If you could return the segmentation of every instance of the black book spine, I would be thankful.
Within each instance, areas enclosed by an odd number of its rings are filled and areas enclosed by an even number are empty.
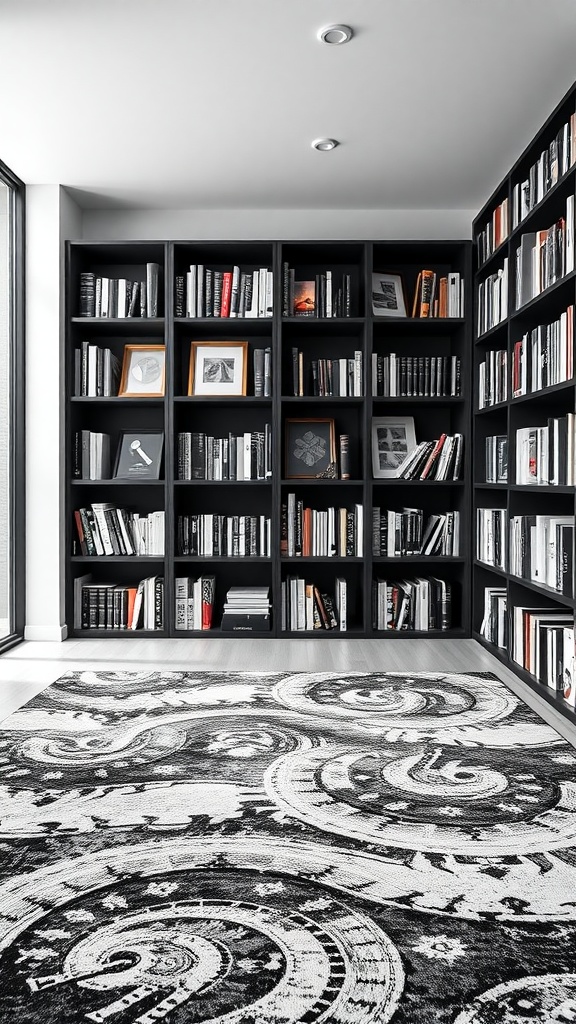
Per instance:
[[[283,262],[283,289],[282,312],[283,317],[288,317],[291,315],[290,300],[290,270],[288,262]]]
[[[162,629],[164,620],[164,579],[160,577],[155,578],[154,593],[154,629]]]
[[[183,275],[177,275],[175,281],[175,316],[178,318],[184,317],[185,313],[184,300],[184,283],[185,279]]]
[[[82,272],[80,275],[80,292],[79,315],[82,317],[95,317],[95,274],[90,272]]]

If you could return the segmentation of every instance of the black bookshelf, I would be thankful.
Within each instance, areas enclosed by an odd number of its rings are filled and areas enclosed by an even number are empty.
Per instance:
[[[542,608],[570,613],[576,608],[574,581],[571,595],[565,596],[554,589],[485,563],[477,557],[477,508],[505,508],[507,524],[511,516],[530,515],[575,515],[575,487],[566,485],[524,485],[516,483],[516,431],[525,426],[545,426],[549,417],[562,417],[576,409],[576,382],[574,378],[514,397],[513,356],[515,344],[537,327],[553,323],[576,299],[576,273],[571,269],[533,297],[517,306],[515,283],[516,253],[523,234],[545,230],[566,215],[568,197],[574,196],[576,185],[576,161],[560,169],[557,178],[524,216],[514,217],[516,187],[530,179],[530,170],[574,117],[576,110],[576,84],[566,94],[492,194],[472,225],[474,243],[500,203],[507,200],[509,213],[509,232],[492,253],[482,261],[479,244],[474,244],[474,268],[473,435],[473,589],[472,636],[493,654],[525,684],[572,721],[576,720],[575,711],[559,692],[547,686],[514,660],[511,651],[511,622],[514,607]],[[478,310],[479,284],[502,267],[505,257],[509,260],[507,315],[492,328],[479,334]],[[504,350],[507,354],[507,398],[484,409],[479,408],[479,367],[490,351]],[[506,592],[509,640],[506,648],[496,646],[481,634],[485,587],[503,587]],[[506,483],[487,483],[485,477],[485,438],[502,434],[508,438],[508,479]]]
[[[467,637],[471,635],[471,460],[472,246],[469,241],[281,242],[68,242],[66,257],[66,613],[70,636],[237,636],[341,638]],[[413,415],[418,442],[457,432],[464,435],[464,457],[459,481],[372,480],[371,433],[372,416]],[[271,479],[260,481],[184,481],[177,478],[176,436],[182,431],[222,432],[263,429],[264,423],[272,424],[273,470]],[[74,350],[84,341],[110,347],[120,359],[126,343],[166,345],[166,381],[164,398],[85,398],[74,396]],[[257,318],[177,317],[175,283],[194,264],[229,270],[233,265],[272,270],[274,286],[273,315]],[[130,584],[154,573],[165,580],[164,626],[163,630],[83,630],[73,627],[74,580],[90,571],[94,583]],[[94,501],[113,501],[135,511],[165,510],[166,542],[165,557],[83,556],[75,549],[74,509]],[[90,481],[73,478],[73,438],[79,429],[109,432],[114,453],[120,431],[146,428],[164,432],[164,474],[158,482]],[[362,557],[289,557],[280,550],[281,506],[291,491],[312,508],[364,505]],[[384,558],[372,555],[371,507],[387,508],[419,507],[429,514],[458,509],[461,519],[459,557]],[[428,575],[440,577],[452,584],[452,628],[446,631],[378,630],[372,629],[372,579],[409,579]],[[176,551],[177,516],[211,512],[228,514],[232,509],[238,514],[267,515],[271,520],[271,557],[186,557]],[[401,274],[409,313],[418,273],[423,268],[432,268],[439,276],[457,270],[465,282],[465,317],[419,319],[373,316],[371,294],[372,272]],[[336,433],[350,436],[351,479],[285,479],[285,419],[329,417],[335,419]],[[372,354],[390,354],[457,356],[461,359],[461,394],[457,397],[378,397],[372,393]],[[79,316],[80,273],[139,278],[147,262],[160,264],[158,316],[105,319]],[[245,341],[249,343],[247,396],[189,396],[186,392],[191,341]],[[333,593],[336,576],[347,579],[348,630],[281,631],[281,583],[290,576],[300,576]],[[330,269],[336,282],[348,274],[348,315],[315,318],[283,315],[283,267],[287,262],[303,280]],[[355,351],[362,351],[362,396],[338,397],[292,394],[292,348],[305,352],[306,392],[311,391],[310,359],[352,357]],[[272,600],[272,630],[268,633],[224,633],[220,628],[223,602],[230,585],[269,586]],[[212,630],[201,631],[175,629],[175,577],[209,575],[217,577]],[[269,346],[272,352],[272,396],[254,397],[252,350]]]

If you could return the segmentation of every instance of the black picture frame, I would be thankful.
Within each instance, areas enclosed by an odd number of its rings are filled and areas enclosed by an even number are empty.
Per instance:
[[[164,433],[160,431],[146,430],[121,431],[115,463],[114,479],[133,480],[159,480],[162,466],[164,442]]]
[[[285,420],[285,479],[315,479],[322,476],[336,465],[335,419],[331,418],[291,418]]]

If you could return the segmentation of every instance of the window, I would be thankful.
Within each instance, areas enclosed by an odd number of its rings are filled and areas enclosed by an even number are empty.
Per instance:
[[[23,228],[24,206],[24,185],[0,161],[0,651],[22,638],[24,622],[24,356],[23,304],[24,290]]]

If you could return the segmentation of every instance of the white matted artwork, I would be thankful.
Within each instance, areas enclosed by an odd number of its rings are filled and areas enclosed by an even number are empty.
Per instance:
[[[118,396],[125,397],[163,397],[165,386],[165,345],[134,344],[125,346],[122,373]]]
[[[242,341],[220,341],[216,342],[191,342],[188,390],[188,396],[230,395],[245,396],[247,383],[247,364],[248,342]]]
[[[416,440],[414,418],[407,416],[384,416],[372,418],[372,461],[374,478],[393,478],[397,476],[398,469],[406,457],[416,446]]]

